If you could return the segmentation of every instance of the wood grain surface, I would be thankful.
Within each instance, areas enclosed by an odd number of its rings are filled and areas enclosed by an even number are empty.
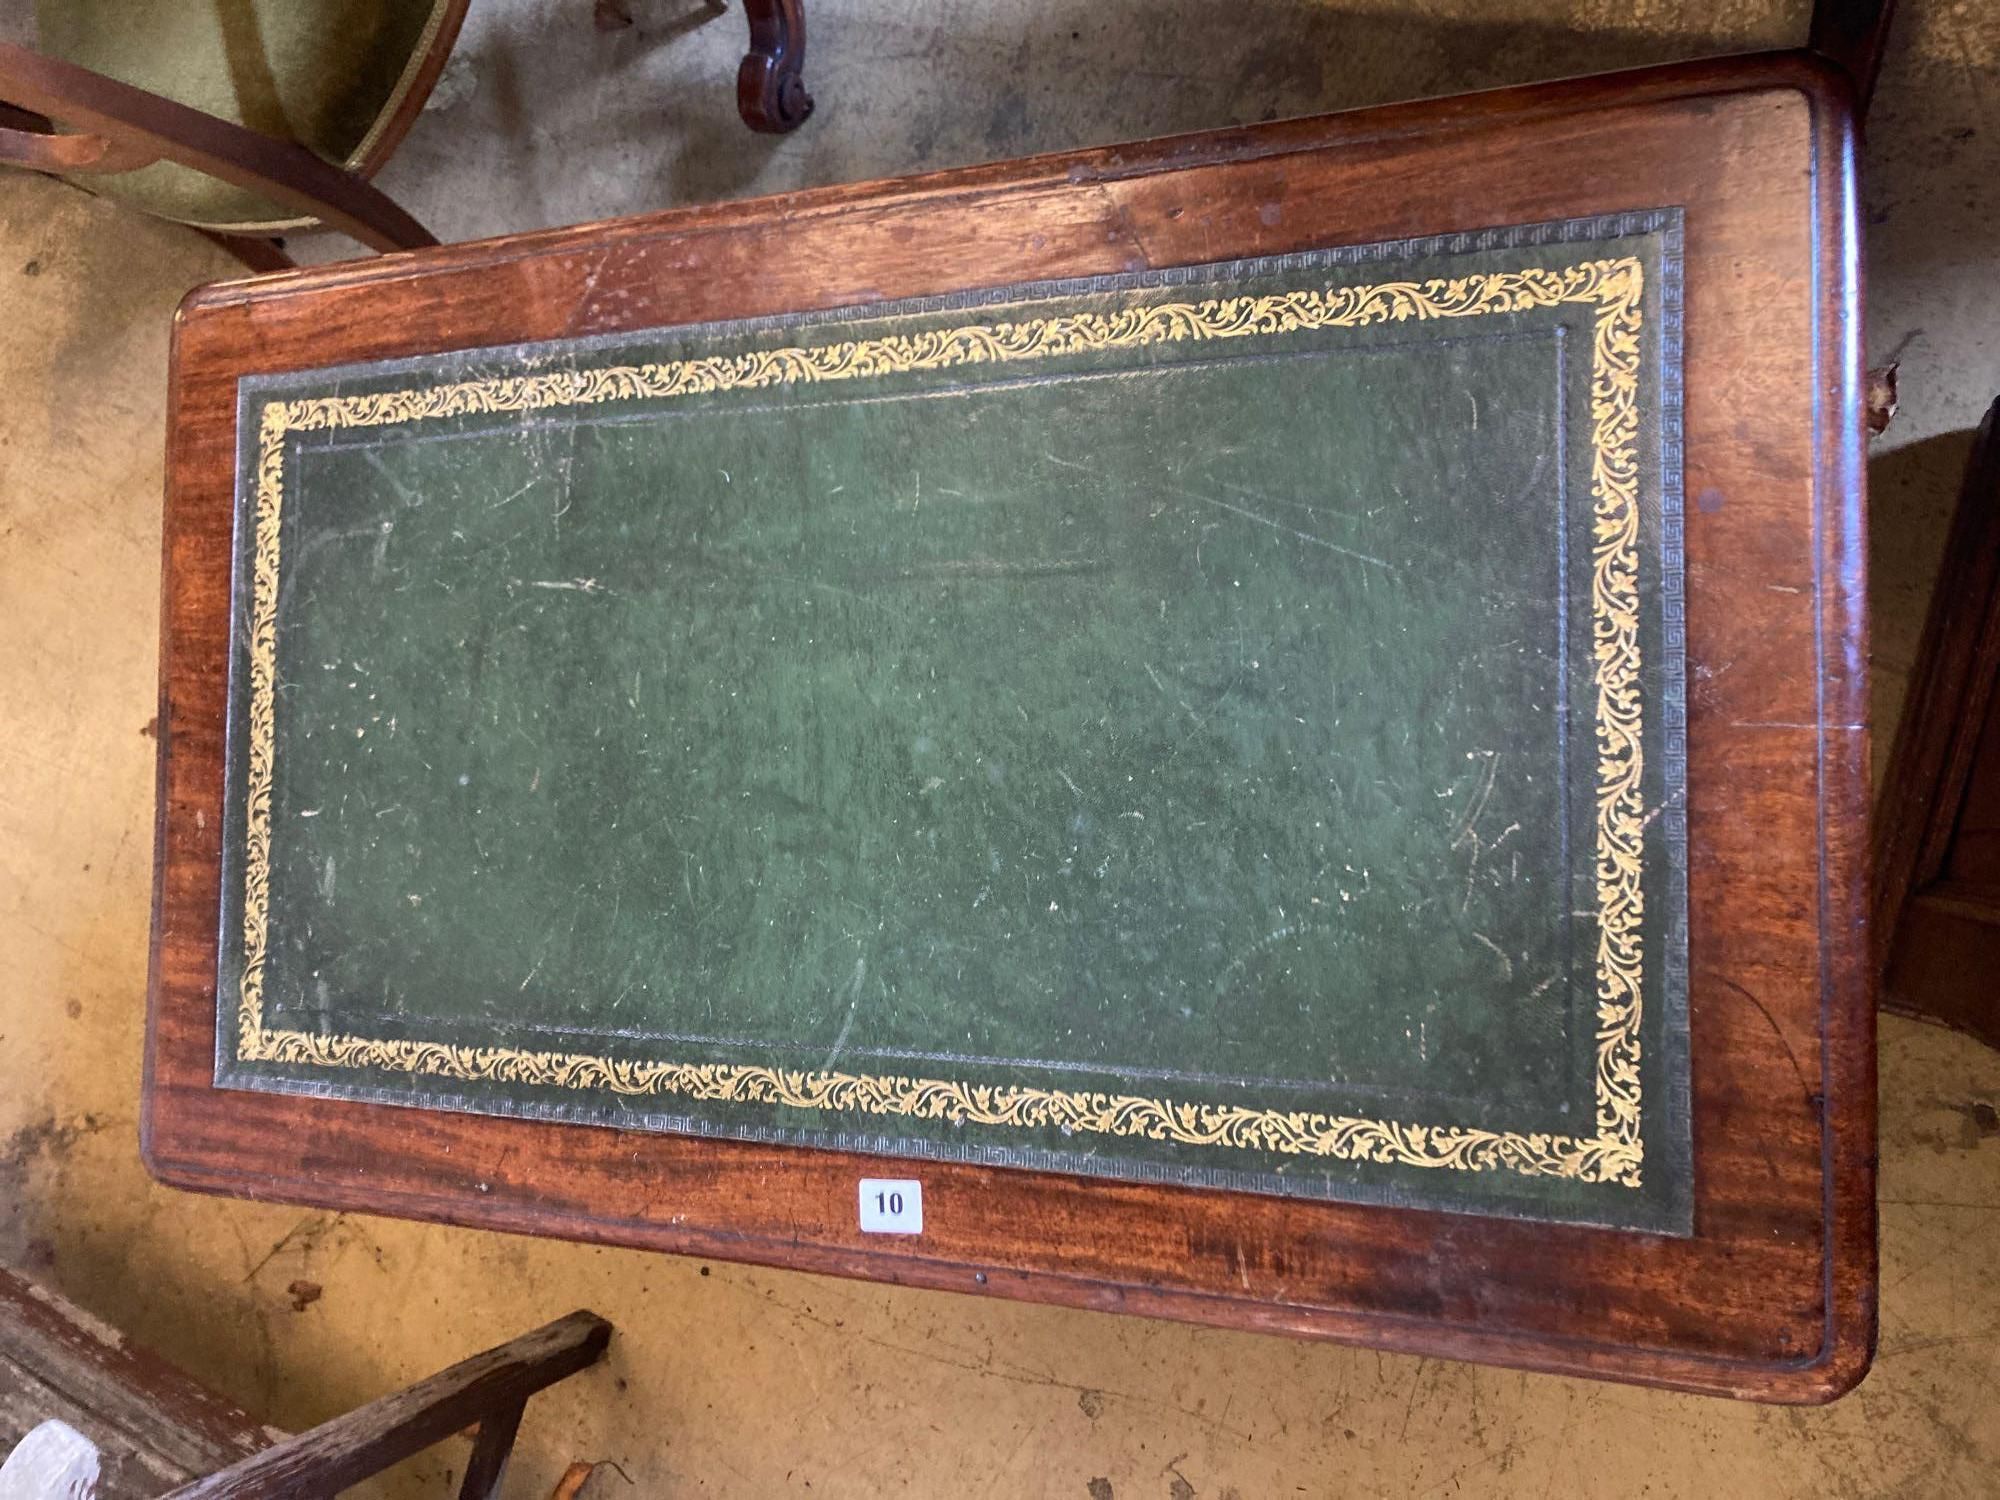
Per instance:
[[[610,1323],[581,1309],[501,1345],[478,1353],[410,1386],[328,1420],[308,1432],[274,1442],[263,1451],[174,1491],[166,1500],[279,1500],[283,1497],[338,1495],[470,1425],[478,1430],[459,1494],[461,1500],[492,1500],[498,1490],[527,1399],[600,1359],[613,1333]]]
[[[287,1435],[266,1427],[177,1368],[44,1287],[0,1267],[0,1456],[10,1452],[41,1422],[58,1419],[77,1430],[96,1448],[99,1467],[96,1500],[141,1500],[253,1456]]]
[[[1945,1023],[2000,1047],[2000,999],[1994,976],[2000,953],[2000,701],[2000,400],[1989,408],[1976,434],[1955,509],[1877,808],[1872,916],[1881,962],[1883,1008]]]
[[[1858,295],[1850,108],[1839,76],[1798,56],[1774,56],[1652,70],[653,215],[216,286],[192,293],[177,320],[169,419],[156,886],[144,1149],[155,1175],[189,1188],[730,1258],[916,1285],[1150,1314],[1773,1400],[1829,1400],[1866,1372],[1875,1331],[1874,1058],[1866,889],[1867,750]],[[237,377],[528,340],[787,311],[1663,206],[1686,213],[1685,485],[1695,1234],[1681,1238],[1157,1187],[963,1165],[925,1166],[925,1233],[910,1239],[861,1236],[855,1223],[855,1180],[882,1167],[873,1157],[218,1090],[212,1085]]]

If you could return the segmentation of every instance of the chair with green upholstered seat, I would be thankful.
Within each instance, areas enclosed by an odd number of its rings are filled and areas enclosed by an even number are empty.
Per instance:
[[[319,222],[330,223],[383,250],[435,243],[430,235],[367,184],[421,109],[457,33],[469,0],[210,0],[201,4],[151,4],[141,0],[39,0],[39,53],[0,47],[0,101],[89,133],[75,136],[19,127],[0,130],[0,159],[55,172],[99,193],[221,237],[255,266],[282,263],[270,237]]]
[[[400,140],[426,97],[460,26],[468,0],[226,0],[164,5],[138,0],[39,0],[40,46],[45,53],[280,140],[294,141],[364,177],[372,175]],[[139,170],[96,177],[89,186],[159,216],[223,232],[273,234],[311,222],[293,209],[221,179],[165,160]]]
[[[469,0],[38,0],[39,50],[0,44],[0,163],[45,171],[218,237],[256,269],[288,264],[271,237],[323,222],[381,250],[413,248],[436,240],[368,182],[406,132],[435,83],[463,19]],[[744,0],[752,42],[739,74],[739,108],[752,128],[786,131],[804,119],[812,105],[798,79],[804,40],[803,0]]]

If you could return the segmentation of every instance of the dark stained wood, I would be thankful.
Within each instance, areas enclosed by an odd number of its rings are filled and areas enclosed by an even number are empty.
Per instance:
[[[459,1493],[461,1500],[493,1500],[499,1494],[506,1467],[524,1410],[524,1403],[516,1403],[490,1415],[480,1424]]]
[[[372,179],[400,144],[423,109],[455,45],[471,0],[448,0],[434,14],[430,30],[418,52],[410,60],[401,83],[401,92],[387,116],[381,120],[352,169],[363,179]]]
[[[185,1187],[652,1248],[1784,1401],[1828,1400],[1861,1379],[1875,1332],[1873,967],[1868,952],[1867,732],[1861,488],[1862,423],[1850,89],[1844,76],[1800,54],[1690,65],[1240,129],[539,233],[197,291],[177,317],[170,402],[155,914],[143,1150],[157,1176]],[[856,1155],[227,1091],[212,1086],[236,378],[245,374],[1274,253],[1667,205],[1683,207],[1686,227],[1686,571],[1695,1233],[1686,1239],[937,1163],[924,1165],[925,1233],[909,1238],[860,1235],[853,1184],[881,1163]]]
[[[1895,0],[1815,0],[1809,27],[1807,48],[1845,72],[1853,83],[1858,113],[1865,114],[1879,74],[1895,8]]]
[[[589,1312],[577,1312],[296,1437],[258,1423],[172,1366],[42,1287],[0,1267],[0,1455],[43,1420],[56,1417],[80,1431],[98,1449],[103,1500],[161,1495],[216,1497],[331,1495],[476,1422],[479,1430],[461,1493],[468,1500],[488,1500],[497,1493],[528,1397],[599,1359],[609,1341],[612,1326]]]
[[[433,245],[438,242],[403,210],[359,176],[331,164],[300,145],[275,140],[165,98],[13,44],[0,44],[0,98],[105,139],[127,153],[149,153],[215,176],[321,220],[373,248],[386,251]],[[120,171],[135,163],[126,160],[103,168]]]
[[[465,1494],[487,1500],[497,1483],[526,1398],[599,1359],[608,1343],[612,1325],[581,1310],[457,1364],[421,1382],[274,1445],[232,1467],[174,1491],[172,1500],[237,1500],[335,1494],[436,1443],[474,1421],[491,1424],[492,1440],[483,1424]],[[483,1482],[473,1489],[475,1473]]]
[[[258,274],[291,269],[296,265],[278,240],[246,235],[235,235],[203,230],[198,232],[233,255],[251,271]]]
[[[284,1435],[262,1425],[167,1363],[50,1291],[0,1267],[0,1456],[8,1452],[37,1424],[52,1417],[68,1423],[95,1444],[100,1462],[99,1500],[138,1500],[253,1455]]]
[[[1944,1022],[2000,1048],[2000,401],[1994,402],[1978,431],[1949,533],[1884,783],[1878,819],[1875,915],[1885,969],[1882,1003],[1889,1010]]]
[[[4,102],[0,100],[0,127],[26,132],[45,133],[52,128],[52,123],[46,117]]]
[[[738,70],[738,109],[748,127],[766,133],[787,133],[808,119],[815,105],[804,87],[802,72],[806,41],[804,0],[743,0],[749,27],[749,48]]]

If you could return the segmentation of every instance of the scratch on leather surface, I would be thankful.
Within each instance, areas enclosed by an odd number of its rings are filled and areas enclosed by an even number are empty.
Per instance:
[[[1625,258],[1562,267],[1138,307],[670,362],[460,382],[422,389],[268,403],[259,435],[256,582],[253,605],[248,851],[237,1050],[239,1059],[387,1069],[466,1079],[499,1078],[628,1094],[662,1093],[982,1123],[1054,1124],[1068,1130],[1472,1170],[1507,1169],[1638,1185],[1640,1181],[1640,775],[1636,555],[1636,404],[1642,265]],[[263,1020],[279,527],[284,491],[284,441],[288,432],[405,423],[472,412],[517,411],[801,382],[836,381],[971,363],[1032,360],[1075,351],[1468,316],[1583,301],[1597,308],[1593,374],[1594,618],[1600,763],[1597,1133],[1586,1137],[1528,1134],[1047,1089],[985,1087],[949,1080],[659,1062],[266,1029]]]

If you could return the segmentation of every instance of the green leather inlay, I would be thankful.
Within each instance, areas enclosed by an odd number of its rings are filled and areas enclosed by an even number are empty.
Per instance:
[[[1658,215],[1452,245],[1432,243],[844,314],[247,381],[218,1078],[228,1083],[1214,1184],[1685,1230],[1688,1198],[1678,688],[1677,220]],[[1599,862],[1624,837],[1642,859],[1608,904]],[[1630,647],[1631,753],[1618,671]]]

